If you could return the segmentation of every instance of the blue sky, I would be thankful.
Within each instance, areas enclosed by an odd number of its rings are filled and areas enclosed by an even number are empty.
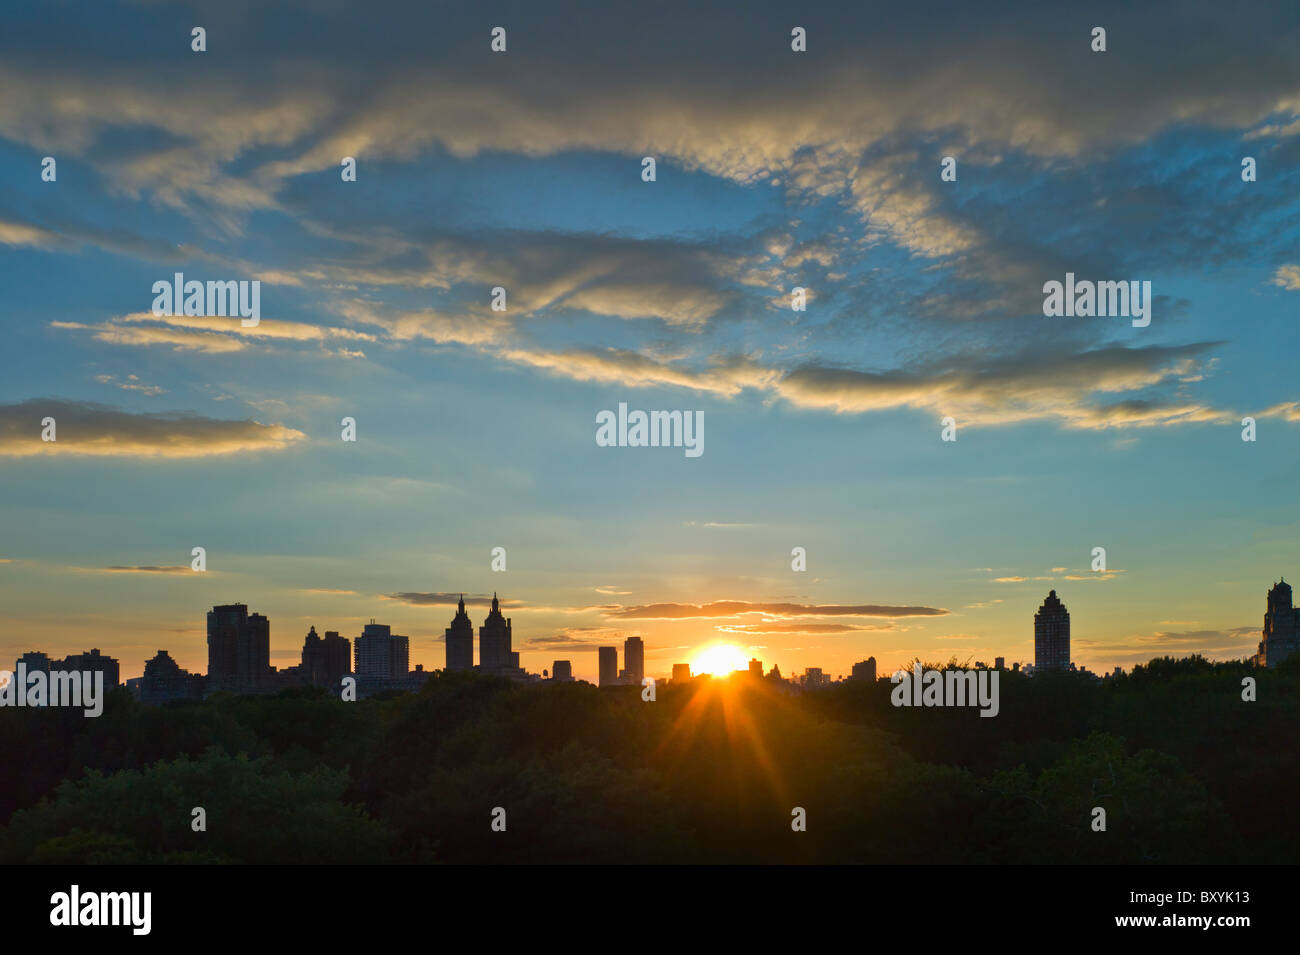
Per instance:
[[[939,5],[761,5],[661,4],[618,10],[536,5],[346,4],[142,3],[94,7],[18,4],[0,41],[0,248],[7,372],[0,384],[0,652],[106,650],[132,675],[161,647],[190,669],[205,669],[204,610],[238,600],[270,617],[275,664],[293,664],[309,625],[354,636],[371,617],[412,636],[412,661],[439,667],[456,593],[466,591],[476,627],[493,590],[503,594],[528,669],[571,658],[578,676],[595,677],[595,647],[642,634],[652,674],[721,639],[790,673],[814,665],[839,674],[870,654],[886,669],[919,657],[1032,660],[1032,613],[1054,587],[1072,612],[1075,660],[1098,670],[1192,651],[1229,659],[1253,652],[1270,581],[1297,573],[1295,323],[1300,282],[1300,16],[1282,6],[1104,5],[1068,15],[1030,4],[953,11]],[[618,406],[703,411],[706,450],[597,447],[594,416]],[[1042,285],[1065,276],[1152,282],[1153,320],[1044,317]],[[260,280],[262,320],[151,315],[152,284],[179,271],[197,280]],[[191,547],[207,548],[207,574],[189,571]],[[790,51],[792,27],[807,28],[808,52]],[[1092,547],[1107,547],[1108,572],[1090,570]],[[507,52],[489,50],[492,27],[507,28]],[[357,419],[357,443],[339,440],[343,416]],[[58,442],[39,440],[44,416],[58,420]],[[190,50],[191,27],[207,29],[207,52]],[[1092,27],[1107,28],[1107,52],[1090,50]],[[794,286],[810,290],[806,312],[789,307]],[[507,571],[489,571],[494,546],[507,548]],[[357,158],[357,182],[341,181],[342,157]],[[808,549],[808,571],[790,570],[794,546]],[[957,182],[940,180],[942,157],[957,159]],[[41,181],[43,156],[57,158],[57,181]],[[942,417],[956,419],[958,440],[940,441]],[[494,286],[507,289],[507,311],[489,309]],[[1243,416],[1257,419],[1257,441],[1241,441]],[[642,157],[656,158],[657,181],[642,181]]]

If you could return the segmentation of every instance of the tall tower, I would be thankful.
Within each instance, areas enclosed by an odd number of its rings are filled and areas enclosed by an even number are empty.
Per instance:
[[[334,689],[339,688],[342,678],[352,671],[352,642],[335,631],[326,631],[322,644],[323,656],[325,663],[325,686]]]
[[[446,670],[450,672],[473,670],[473,641],[474,637],[472,623],[466,612],[462,593],[458,605],[458,610],[450,625],[445,632],[446,654]]]
[[[1052,589],[1035,616],[1035,670],[1067,669],[1070,662],[1070,620],[1068,611],[1056,594]]]
[[[406,676],[409,671],[409,637],[393,634],[389,625],[372,623],[364,625],[362,634],[355,640],[355,672],[358,678],[379,681],[385,681]]]
[[[617,647],[598,647],[598,657],[599,669],[598,686],[616,685],[618,681]]]
[[[1259,665],[1275,667],[1300,648],[1300,629],[1297,611],[1292,604],[1292,588],[1282,580],[1269,589],[1262,636],[1256,661]]]
[[[324,638],[319,637],[313,625],[305,639],[301,660],[302,669],[310,685],[335,689],[339,687],[342,678],[351,672],[352,664],[351,642],[334,631],[327,631]]]
[[[226,689],[241,692],[254,691],[266,684],[271,674],[269,659],[269,622],[265,616],[256,613],[250,614],[246,604],[217,605],[207,615],[207,638],[209,654],[208,679],[209,690]]]
[[[305,639],[301,655],[301,668],[308,683],[317,686],[326,686],[325,667],[325,660],[323,642],[312,625]]]
[[[480,669],[487,671],[500,671],[517,666],[517,658],[512,649],[511,622],[500,613],[498,596],[494,593],[490,613],[479,630],[480,642]]]
[[[639,687],[644,679],[644,646],[642,638],[634,636],[626,639],[624,643],[624,666],[628,682]]]

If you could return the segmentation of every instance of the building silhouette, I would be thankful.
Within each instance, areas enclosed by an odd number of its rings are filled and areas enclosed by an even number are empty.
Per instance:
[[[877,665],[875,657],[871,656],[867,660],[853,664],[850,679],[857,681],[875,682],[877,678]]]
[[[1070,664],[1070,617],[1066,608],[1057,596],[1055,590],[1051,590],[1043,604],[1035,615],[1035,671],[1059,669],[1068,669]]]
[[[14,668],[15,677],[22,673],[26,679],[39,672],[45,675],[52,692],[55,674],[73,674],[79,686],[84,674],[92,674],[98,672],[103,674],[103,686],[105,690],[119,685],[119,665],[116,659],[104,655],[96,648],[81,654],[73,654],[61,659],[53,659],[43,652],[34,650],[26,652],[17,659]]]
[[[553,663],[551,679],[556,682],[575,682],[572,673],[571,661],[567,660],[557,660]]]
[[[183,699],[198,700],[204,697],[207,680],[203,675],[190,673],[179,666],[166,650],[159,650],[156,655],[145,663],[143,675],[139,684],[139,697],[142,703],[158,704]]]
[[[756,658],[751,658],[748,667],[748,673],[751,677],[758,678],[763,678],[763,671],[762,662]]]
[[[207,677],[208,691],[258,692],[267,689],[271,682],[272,670],[270,666],[269,621],[261,614],[250,614],[246,604],[216,605],[207,615],[208,669]]]
[[[340,687],[342,678],[351,672],[352,654],[351,642],[334,631],[327,631],[324,638],[319,637],[313,625],[304,641],[301,662],[301,677],[307,684],[336,690]]]
[[[364,680],[371,683],[384,682],[406,677],[409,671],[409,637],[392,634],[390,625],[377,624],[373,622],[364,626],[362,635],[355,640],[355,673],[359,683]]]
[[[642,638],[634,636],[626,639],[624,643],[624,668],[620,676],[623,682],[640,686],[644,678],[644,646]]]
[[[598,681],[598,686],[606,686],[615,685],[619,682],[618,675],[618,660],[616,647],[598,647],[599,674]]]
[[[32,650],[25,653],[18,658],[15,665],[15,673],[19,666],[24,666],[28,674],[40,671],[48,675],[52,667],[53,662],[44,652]]]
[[[114,658],[104,655],[97,648],[93,648],[81,654],[71,655],[52,665],[54,670],[102,672],[105,687],[114,687],[120,684],[120,671],[119,662]]]
[[[1253,660],[1258,666],[1275,667],[1300,648],[1300,609],[1294,608],[1292,600],[1292,588],[1282,579],[1270,589],[1267,595],[1266,610],[1261,640]]]
[[[691,668],[689,664],[685,663],[677,663],[672,665],[672,682],[688,682],[692,679]]]
[[[474,665],[473,661],[474,653],[473,649],[474,635],[472,623],[466,612],[462,593],[458,605],[458,610],[450,625],[445,631],[446,671],[451,672],[471,671]]]
[[[484,671],[504,675],[512,675],[519,670],[519,654],[512,649],[512,628],[511,621],[503,616],[499,608],[498,596],[494,593],[490,611],[479,631],[479,668]]]
[[[802,685],[806,688],[818,688],[829,685],[831,681],[829,675],[825,674],[821,667],[807,667],[802,679]]]

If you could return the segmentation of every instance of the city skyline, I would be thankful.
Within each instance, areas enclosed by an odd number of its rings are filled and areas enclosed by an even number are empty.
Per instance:
[[[292,667],[271,665],[269,618],[243,604],[216,605],[207,613],[206,670],[202,672],[178,663],[167,648],[159,648],[154,658],[141,663],[141,672],[147,675],[146,662],[156,662],[178,675],[206,677],[205,688],[209,692],[225,688],[260,691],[258,673],[301,674],[304,681],[332,688],[344,674],[388,681],[410,675],[470,670],[521,679],[578,679],[598,685],[640,685],[643,678],[678,680],[704,674],[719,676],[741,673],[764,676],[763,660],[751,657],[746,664],[742,647],[733,643],[704,643],[686,662],[676,658],[661,672],[645,669],[645,642],[637,635],[624,639],[622,667],[617,646],[598,646],[595,674],[574,671],[572,659],[555,659],[531,670],[521,665],[519,653],[510,651],[511,622],[501,614],[496,592],[478,635],[479,651],[475,654],[473,629],[462,592],[443,640],[444,666],[428,667],[411,659],[411,637],[392,633],[392,626],[369,619],[354,641],[328,630],[323,639],[312,624],[298,652],[301,661]],[[1013,660],[1012,669],[1026,665],[1027,671],[1067,668],[1093,672],[1072,657],[1069,612],[1053,588],[1032,617],[1033,662]],[[1291,590],[1283,578],[1269,588],[1257,652],[1237,658],[1263,666],[1275,666],[1296,651],[1300,607],[1292,607]],[[106,669],[115,685],[121,661],[95,648],[59,659],[46,651],[29,648],[16,661],[35,668]],[[847,673],[827,672],[820,666],[781,669],[779,660],[769,659],[768,672],[784,673],[786,679],[809,677],[813,686],[823,680],[878,679],[875,655],[853,662]],[[880,669],[883,674],[909,668],[923,657],[914,653],[894,665]],[[970,656],[956,663],[981,668],[989,664]],[[1005,656],[996,655],[992,668],[1005,669]],[[121,684],[134,678],[126,671]],[[1118,664],[1108,673],[1126,669]],[[354,645],[357,663],[352,664]]]

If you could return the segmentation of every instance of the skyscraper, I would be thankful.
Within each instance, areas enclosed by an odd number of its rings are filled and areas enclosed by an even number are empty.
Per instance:
[[[556,660],[553,664],[551,677],[554,682],[573,682],[574,679],[572,675],[571,661],[567,660]]]
[[[474,636],[472,623],[466,612],[462,593],[458,605],[458,610],[450,625],[445,632],[446,670],[450,672],[459,671],[468,671],[473,669],[473,642]]]
[[[601,686],[617,685],[618,681],[618,660],[616,647],[598,647],[599,674],[598,683]]]
[[[1300,613],[1292,604],[1292,588],[1282,579],[1269,590],[1268,594],[1261,642],[1254,660],[1260,666],[1275,667],[1300,648]]]
[[[512,649],[512,630],[511,621],[503,616],[499,608],[498,596],[494,593],[490,612],[479,631],[480,645],[479,657],[481,670],[492,672],[512,671],[518,668],[518,656]]]
[[[313,625],[305,639],[301,664],[303,675],[309,684],[337,690],[344,676],[351,671],[352,657],[350,641],[334,631],[327,631],[324,638],[318,636]]]
[[[216,605],[207,615],[208,669],[208,687],[209,691],[226,690],[237,692],[253,692],[267,687],[272,673],[269,661],[269,621],[261,614],[249,614],[247,604]]]
[[[327,684],[330,688],[337,689],[343,677],[351,672],[353,658],[351,641],[343,637],[336,631],[326,631],[322,644]]]
[[[644,678],[644,646],[642,638],[634,636],[626,639],[624,643],[624,668],[626,672],[627,682],[640,686]]]
[[[683,663],[674,663],[672,669],[672,682],[676,683],[683,682],[688,682],[692,679],[691,668],[689,664]]]
[[[1056,594],[1052,589],[1035,616],[1035,670],[1068,669],[1070,662],[1070,620],[1068,611]]]
[[[750,676],[757,678],[761,678],[763,674],[762,662],[756,658],[750,658],[748,671]]]
[[[362,635],[355,640],[355,672],[359,680],[377,681],[387,681],[406,676],[409,670],[409,637],[392,634],[390,626],[372,623],[364,626]]]

